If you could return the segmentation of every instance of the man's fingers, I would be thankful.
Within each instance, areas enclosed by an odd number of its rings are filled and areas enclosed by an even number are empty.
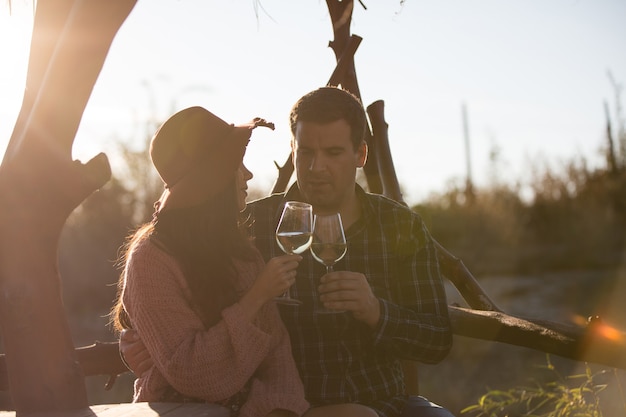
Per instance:
[[[357,290],[361,288],[361,284],[358,280],[348,279],[338,279],[336,280],[331,280],[323,281],[317,289],[321,292],[319,293],[335,292],[343,290]]]
[[[140,362],[136,370],[133,371],[136,375],[140,377],[150,370],[153,364],[154,363],[150,360],[147,360]]]
[[[137,350],[136,355],[135,355],[138,361],[142,361],[147,360],[151,358],[149,353],[147,349],[140,349],[142,350]]]
[[[138,333],[133,329],[124,329],[120,334],[120,339],[122,342],[126,342],[131,343],[136,341],[139,340]]]
[[[323,302],[353,302],[358,300],[359,298],[358,294],[353,291],[345,291],[334,291],[325,293],[320,295],[320,300]]]
[[[148,356],[147,351],[142,344],[137,341],[134,342],[125,344],[125,346],[123,350],[124,355],[128,357],[135,357],[139,358],[143,356]]]
[[[356,304],[351,302],[323,302],[324,307],[330,310],[336,310],[342,312],[348,311],[352,311],[356,308]]]

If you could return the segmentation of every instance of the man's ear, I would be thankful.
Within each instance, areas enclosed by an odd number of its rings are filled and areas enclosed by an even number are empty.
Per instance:
[[[357,165],[358,168],[362,168],[366,163],[367,161],[368,151],[368,147],[365,141],[362,141],[357,150],[357,154],[358,158]]]

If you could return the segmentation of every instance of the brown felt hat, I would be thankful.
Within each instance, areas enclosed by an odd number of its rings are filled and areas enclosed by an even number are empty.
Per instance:
[[[157,211],[168,209],[194,206],[202,203],[221,191],[234,179],[234,174],[242,161],[253,129],[260,125],[274,129],[273,124],[257,117],[247,124],[237,125],[229,124],[202,107],[195,106],[179,111],[164,122],[154,135],[150,147],[150,155],[154,166],[165,185],[165,190],[158,203]]]

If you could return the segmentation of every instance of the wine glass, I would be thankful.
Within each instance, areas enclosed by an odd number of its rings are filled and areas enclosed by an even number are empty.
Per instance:
[[[326,273],[332,272],[334,264],[345,256],[347,249],[347,245],[342,223],[341,216],[338,212],[331,215],[315,215],[314,219],[312,243],[310,250],[313,258],[322,264],[326,267]],[[333,310],[322,307],[317,310],[318,313],[339,313],[343,311],[339,310]]]
[[[288,201],[285,205],[279,222],[276,231],[276,240],[281,250],[287,254],[299,254],[308,249],[311,243],[312,229],[312,206],[307,203],[292,201]],[[283,295],[276,298],[277,303],[285,304],[300,305],[301,301],[291,298],[289,288]]]

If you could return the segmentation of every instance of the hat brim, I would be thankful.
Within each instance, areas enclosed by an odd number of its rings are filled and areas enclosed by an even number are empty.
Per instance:
[[[211,157],[202,159],[188,167],[185,173],[175,184],[168,186],[159,201],[159,211],[185,207],[190,207],[202,204],[214,196],[220,193],[229,185],[234,186],[235,174],[243,160],[252,132],[257,127],[266,127],[274,129],[274,125],[260,118],[256,118],[247,123],[238,125],[230,125],[222,131],[220,137],[213,141],[210,152]]]

